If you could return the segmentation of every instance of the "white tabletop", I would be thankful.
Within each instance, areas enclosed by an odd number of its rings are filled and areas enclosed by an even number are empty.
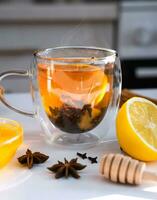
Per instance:
[[[24,144],[21,146],[12,160],[6,167],[0,170],[0,199],[5,200],[40,200],[44,199],[49,200],[49,199],[60,200],[83,200],[87,199],[94,200],[112,199],[121,200],[128,200],[133,199],[137,200],[146,199],[157,199],[157,183],[144,183],[139,186],[131,186],[112,183],[103,179],[98,172],[98,164],[90,164],[88,160],[83,160],[79,159],[80,162],[88,166],[81,173],[80,171],[81,178],[78,180],[72,178],[66,179],[55,179],[53,175],[45,168],[52,165],[58,160],[63,160],[65,156],[69,159],[76,157],[76,150],[70,150],[51,146],[45,143],[41,135],[43,132],[40,127],[40,124],[34,119],[17,114],[0,104],[0,116],[17,120],[23,124],[24,130]],[[24,153],[28,147],[34,151],[40,151],[50,156],[49,160],[43,164],[36,166],[30,170],[19,165],[17,161],[17,157]],[[77,151],[84,152],[86,151],[89,156],[96,156],[100,159],[101,155],[107,152],[120,152],[119,147],[116,141],[105,143],[93,148],[86,150],[79,150]],[[30,109],[32,108],[30,95],[26,94],[11,94],[6,97],[15,105],[22,106],[26,109]],[[157,98],[157,90],[140,90],[139,93],[145,95],[152,97]],[[157,161],[152,163],[147,164],[147,169],[157,173]]]

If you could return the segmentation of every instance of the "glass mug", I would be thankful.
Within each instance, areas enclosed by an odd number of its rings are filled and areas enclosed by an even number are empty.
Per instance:
[[[69,47],[63,47],[51,48],[35,52],[32,64],[27,71],[8,71],[0,75],[0,81],[7,76],[15,75],[22,76],[28,76],[31,83],[31,92],[34,109],[34,113],[29,113],[16,108],[10,105],[6,100],[3,93],[1,93],[0,98],[3,103],[11,109],[17,112],[28,116],[37,118],[39,120],[44,131],[46,140],[50,143],[74,147],[78,146],[85,147],[93,146],[103,141],[107,140],[109,133],[112,129],[118,108],[121,91],[121,71],[119,59],[115,51],[103,48],[91,47],[67,46]]]

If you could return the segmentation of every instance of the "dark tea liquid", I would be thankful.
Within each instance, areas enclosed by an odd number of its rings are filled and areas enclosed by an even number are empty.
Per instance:
[[[41,96],[43,106],[48,117],[53,124],[61,130],[65,132],[72,133],[80,133],[85,132],[96,127],[103,118],[110,101],[112,94],[112,78],[111,74],[105,73],[104,69],[96,66],[90,65],[75,64],[65,65],[54,65],[50,66],[47,64],[38,64],[38,77],[39,89]]]

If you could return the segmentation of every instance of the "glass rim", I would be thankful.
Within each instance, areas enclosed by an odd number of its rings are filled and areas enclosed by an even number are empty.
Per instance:
[[[34,57],[45,60],[52,61],[56,63],[76,63],[78,59],[79,63],[89,64],[93,63],[96,64],[100,64],[108,62],[114,62],[115,60],[116,55],[117,57],[117,53],[116,51],[111,49],[98,47],[92,46],[62,46],[58,47],[42,49],[38,50],[33,53]],[[96,50],[105,52],[109,53],[109,55],[96,57],[97,56],[91,57],[61,57],[63,58],[49,56],[41,55],[50,51],[52,52],[56,50],[63,50],[65,49],[71,49],[92,50]],[[75,62],[73,61],[71,60],[75,60]],[[92,57],[93,59],[93,60],[91,59]],[[80,61],[81,59],[81,63]]]
[[[8,124],[9,124],[17,128],[18,128],[22,127],[20,123],[15,120],[14,120],[7,118],[3,117],[5,118],[1,117],[0,118],[0,125],[1,123],[5,124],[3,123]]]

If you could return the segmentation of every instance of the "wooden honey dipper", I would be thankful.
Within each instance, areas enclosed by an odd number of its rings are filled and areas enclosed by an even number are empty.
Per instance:
[[[130,158],[132,157],[122,155],[120,154],[115,154],[109,153],[111,154],[105,154],[102,158],[100,162],[100,174],[104,176],[106,178],[114,182],[118,182],[126,184],[126,183],[131,184],[141,184],[143,179],[144,180],[157,181],[157,174],[155,174],[151,172],[145,171],[146,164],[137,160]]]

